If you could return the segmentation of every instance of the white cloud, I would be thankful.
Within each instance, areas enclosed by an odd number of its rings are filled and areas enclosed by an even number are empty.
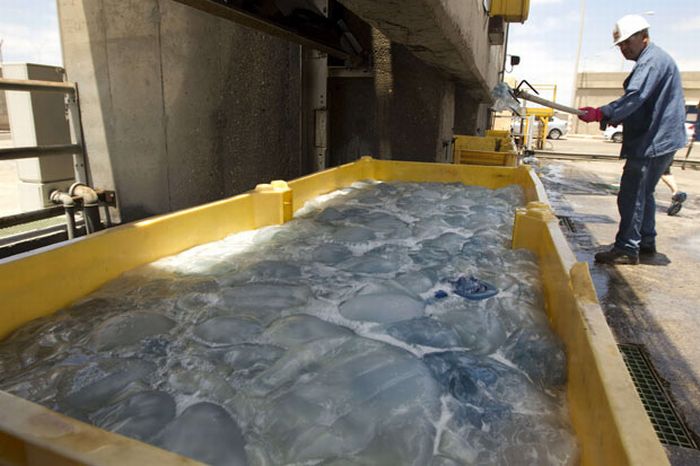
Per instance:
[[[560,3],[563,1],[561,0],[531,0],[530,4],[531,3],[532,5],[549,4],[553,4]]]
[[[59,33],[57,29],[34,29],[26,26],[8,23],[0,23],[0,37],[3,41],[2,52],[4,62],[25,62],[62,66],[62,59]]]
[[[678,26],[679,31],[700,31],[700,16],[696,16],[695,17],[684,19]]]

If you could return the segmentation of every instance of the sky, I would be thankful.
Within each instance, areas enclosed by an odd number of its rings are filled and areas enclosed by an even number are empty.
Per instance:
[[[3,42],[2,49],[2,58],[4,62],[27,62],[62,66],[62,61],[59,30],[57,14],[56,0],[0,0],[0,38]]]
[[[557,84],[557,102],[568,105],[572,103],[576,51],[579,34],[581,1],[585,1],[584,26],[578,71],[630,71],[634,63],[623,59],[618,48],[612,46],[612,29],[617,19],[627,14],[653,13],[644,16],[650,24],[650,39],[669,53],[676,61],[681,71],[700,71],[700,0],[530,0],[530,11],[528,20],[523,24],[511,22],[508,43],[508,53],[521,56],[521,63],[509,74],[519,80],[524,79],[533,84]]]
[[[615,21],[625,14],[654,12],[646,17],[651,25],[650,34],[653,42],[662,47],[674,57],[682,71],[700,71],[700,0],[530,0],[529,18],[524,24],[512,23],[509,31],[508,53],[521,56],[521,64],[515,67],[512,76],[518,79],[526,79],[533,84],[557,84],[557,101],[571,105],[576,52],[580,21],[580,2],[585,1],[584,28],[579,71],[629,71],[634,63],[623,59],[618,49],[612,47],[611,32]],[[0,40],[4,41],[1,49],[3,62],[30,62],[62,66],[62,61],[56,5],[56,0],[0,0]]]

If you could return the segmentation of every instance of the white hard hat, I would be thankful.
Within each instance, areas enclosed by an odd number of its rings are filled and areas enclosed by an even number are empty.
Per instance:
[[[613,29],[613,37],[614,45],[617,45],[636,33],[649,28],[650,26],[646,19],[639,15],[626,15],[619,19],[616,23]]]

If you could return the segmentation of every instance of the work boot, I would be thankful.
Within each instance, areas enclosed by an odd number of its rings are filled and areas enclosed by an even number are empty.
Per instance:
[[[678,214],[682,207],[682,203],[687,199],[687,194],[684,192],[679,192],[672,196],[672,202],[667,211],[667,215],[672,216]]]
[[[595,262],[601,264],[622,264],[635,265],[639,263],[639,255],[635,253],[630,252],[613,247],[612,249],[595,254]]]
[[[653,244],[649,246],[640,246],[639,253],[640,256],[652,256],[656,254],[657,252],[656,248]]]

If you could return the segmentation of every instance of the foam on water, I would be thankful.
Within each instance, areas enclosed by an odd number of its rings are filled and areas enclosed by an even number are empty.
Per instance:
[[[20,328],[0,345],[0,388],[93,424],[212,464],[255,465],[297,464],[348,465],[576,464],[577,444],[568,422],[564,388],[566,372],[564,349],[546,325],[536,261],[530,253],[508,249],[514,208],[523,204],[522,191],[514,186],[493,190],[457,184],[361,182],[310,201],[285,225],[244,232],[168,257],[128,273],[73,306]],[[472,276],[498,288],[498,295],[481,301],[467,300],[455,292],[456,279]]]

